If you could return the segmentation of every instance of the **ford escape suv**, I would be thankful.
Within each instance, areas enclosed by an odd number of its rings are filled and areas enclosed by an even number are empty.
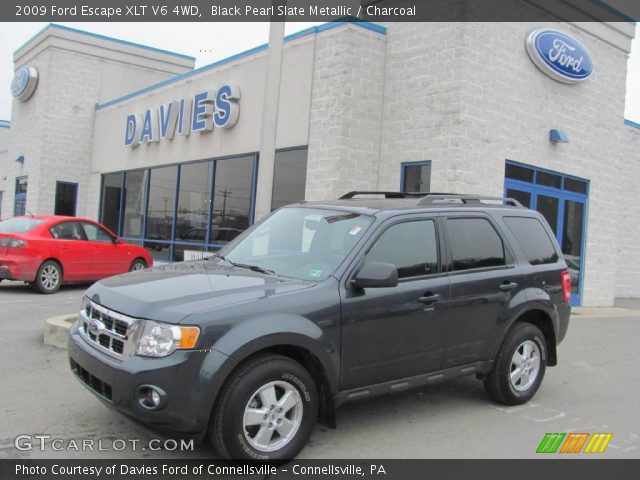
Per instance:
[[[352,192],[335,201],[303,202],[279,209],[235,239],[210,259],[157,267],[104,279],[87,290],[78,321],[71,330],[69,353],[72,372],[104,403],[151,427],[167,433],[201,439],[208,436],[222,457],[246,460],[283,461],[299,454],[317,421],[335,427],[335,410],[344,403],[437,383],[464,375],[476,375],[494,401],[513,406],[528,401],[539,388],[547,366],[557,365],[556,345],[566,336],[569,318],[570,274],[552,232],[542,216],[512,200],[450,194],[412,194],[389,192]]]

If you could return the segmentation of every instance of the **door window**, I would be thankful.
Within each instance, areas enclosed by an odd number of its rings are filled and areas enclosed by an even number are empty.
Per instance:
[[[409,221],[393,225],[386,230],[377,240],[366,256],[366,263],[376,262],[393,264],[397,267],[399,278],[422,276],[438,272],[438,251],[436,237],[435,225],[433,220],[421,220],[419,221]]]
[[[87,238],[89,241],[100,242],[106,242],[110,243],[113,242],[113,237],[106,231],[100,227],[96,225],[88,223],[83,223],[82,225]]]
[[[51,227],[50,231],[54,239],[69,240],[83,240],[85,239],[80,227],[76,222],[64,222]]]
[[[502,240],[490,222],[483,218],[451,218],[446,221],[450,241],[453,269],[457,271],[470,269],[500,266],[506,265],[504,247]]]

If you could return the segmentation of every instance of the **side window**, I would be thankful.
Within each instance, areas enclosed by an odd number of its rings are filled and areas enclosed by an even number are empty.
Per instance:
[[[56,239],[69,240],[84,240],[84,237],[77,222],[65,222],[56,225],[50,228],[51,235]]]
[[[454,271],[506,265],[503,241],[489,221],[483,218],[448,218],[447,223],[448,236],[450,243]]]
[[[409,221],[391,226],[381,235],[366,256],[366,262],[390,263],[397,267],[399,278],[404,278],[437,273],[438,269],[438,253],[434,220],[421,220],[419,221]]]
[[[106,242],[111,243],[113,240],[112,236],[108,234],[105,230],[101,228],[96,225],[88,223],[82,223],[87,238],[89,241],[100,242]]]
[[[550,238],[542,224],[538,219],[530,217],[503,217],[503,219],[513,234],[520,245],[528,261],[532,265],[536,265],[554,263],[558,261],[558,255]]]

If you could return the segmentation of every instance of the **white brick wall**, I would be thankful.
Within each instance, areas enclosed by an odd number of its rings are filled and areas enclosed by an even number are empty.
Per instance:
[[[382,106],[385,39],[383,35],[351,25],[346,25],[317,35],[313,72],[306,195],[307,199],[322,199],[335,197],[355,189],[366,190],[374,188],[377,182]]]
[[[640,298],[640,129],[628,126],[620,131],[620,166],[616,170],[618,183],[612,193],[617,193],[616,226],[617,248],[612,253],[615,257],[615,296]]]

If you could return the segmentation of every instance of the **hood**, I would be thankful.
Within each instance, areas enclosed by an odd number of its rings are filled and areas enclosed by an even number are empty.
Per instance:
[[[183,262],[115,276],[97,282],[85,293],[89,298],[105,307],[128,316],[156,320],[171,323],[179,323],[187,316],[208,310],[223,308],[242,303],[264,299],[277,295],[310,287],[315,283],[301,280],[279,278],[245,269],[228,266],[215,261],[204,261]]]

